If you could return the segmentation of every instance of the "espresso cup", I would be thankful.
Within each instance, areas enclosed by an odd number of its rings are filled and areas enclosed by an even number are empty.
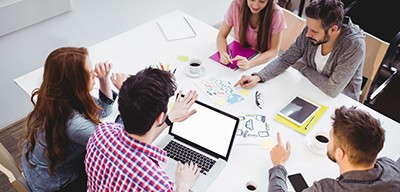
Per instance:
[[[252,181],[249,181],[246,183],[245,190],[243,191],[248,192],[256,192],[257,190],[257,186],[256,182]]]
[[[194,74],[198,74],[199,73],[201,68],[201,64],[202,62],[198,59],[192,59],[187,63],[189,63],[189,67],[188,65],[190,73]]]
[[[312,142],[313,147],[318,150],[326,150],[329,142],[329,138],[327,133],[325,132],[317,132],[317,133],[313,135]]]

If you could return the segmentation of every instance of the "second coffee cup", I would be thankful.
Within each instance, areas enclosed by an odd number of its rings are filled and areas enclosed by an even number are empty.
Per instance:
[[[202,62],[198,59],[191,59],[189,62],[189,67],[188,65],[190,73],[194,74],[198,74],[200,72],[201,68],[201,66]]]

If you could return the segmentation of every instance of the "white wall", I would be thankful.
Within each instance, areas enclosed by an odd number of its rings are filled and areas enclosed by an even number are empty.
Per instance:
[[[60,14],[65,12],[71,10],[70,0],[4,0],[0,2],[0,36],[7,34],[31,25]]]
[[[230,4],[231,0],[146,0],[71,0],[72,10],[52,18],[0,37],[0,86],[1,90],[0,103],[0,129],[26,116],[32,109],[32,105],[28,96],[19,86],[14,83],[14,79],[38,68],[42,66],[48,54],[53,50],[61,46],[83,46],[87,47],[112,37],[155,18],[174,10],[179,9],[211,25],[215,24],[222,20],[226,10]],[[24,10],[18,13],[24,15]]]

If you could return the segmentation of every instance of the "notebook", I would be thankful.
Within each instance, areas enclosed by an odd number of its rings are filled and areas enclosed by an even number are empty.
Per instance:
[[[230,53],[232,58],[234,58],[238,55],[245,57],[249,60],[250,60],[254,57],[259,53],[258,51],[253,49],[249,47],[242,47],[239,42],[238,42],[234,40],[227,46],[228,52]],[[220,63],[220,56],[218,50],[217,52],[210,56],[209,58],[223,65],[232,69],[237,69],[237,61],[233,61],[233,63],[227,65]]]
[[[191,151],[205,156],[207,160],[203,159],[201,163],[213,163],[213,166],[206,165],[202,170],[191,191],[207,191],[208,188],[225,166],[228,160],[239,123],[239,118],[213,107],[199,101],[196,101],[191,108],[196,109],[198,112],[182,122],[177,122],[170,126],[168,134],[156,144],[156,146],[167,151],[168,155],[166,165],[161,165],[169,176],[175,181],[175,173],[177,164],[176,155],[174,155],[170,152],[168,152],[172,146],[178,145],[181,151],[187,152]]]

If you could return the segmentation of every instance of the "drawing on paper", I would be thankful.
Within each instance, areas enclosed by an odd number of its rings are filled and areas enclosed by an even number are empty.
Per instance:
[[[204,79],[198,83],[202,90],[217,104],[221,106],[230,105],[237,103],[244,100],[245,98],[249,93],[249,91],[245,89],[239,88],[235,88],[231,82],[224,79],[219,76],[212,76],[214,77],[209,77]]]
[[[260,114],[246,114],[242,116],[238,116],[240,120],[240,122],[238,130],[237,130],[235,142],[239,144],[260,144],[260,140],[264,138],[266,138],[270,136],[270,130],[266,115]]]

